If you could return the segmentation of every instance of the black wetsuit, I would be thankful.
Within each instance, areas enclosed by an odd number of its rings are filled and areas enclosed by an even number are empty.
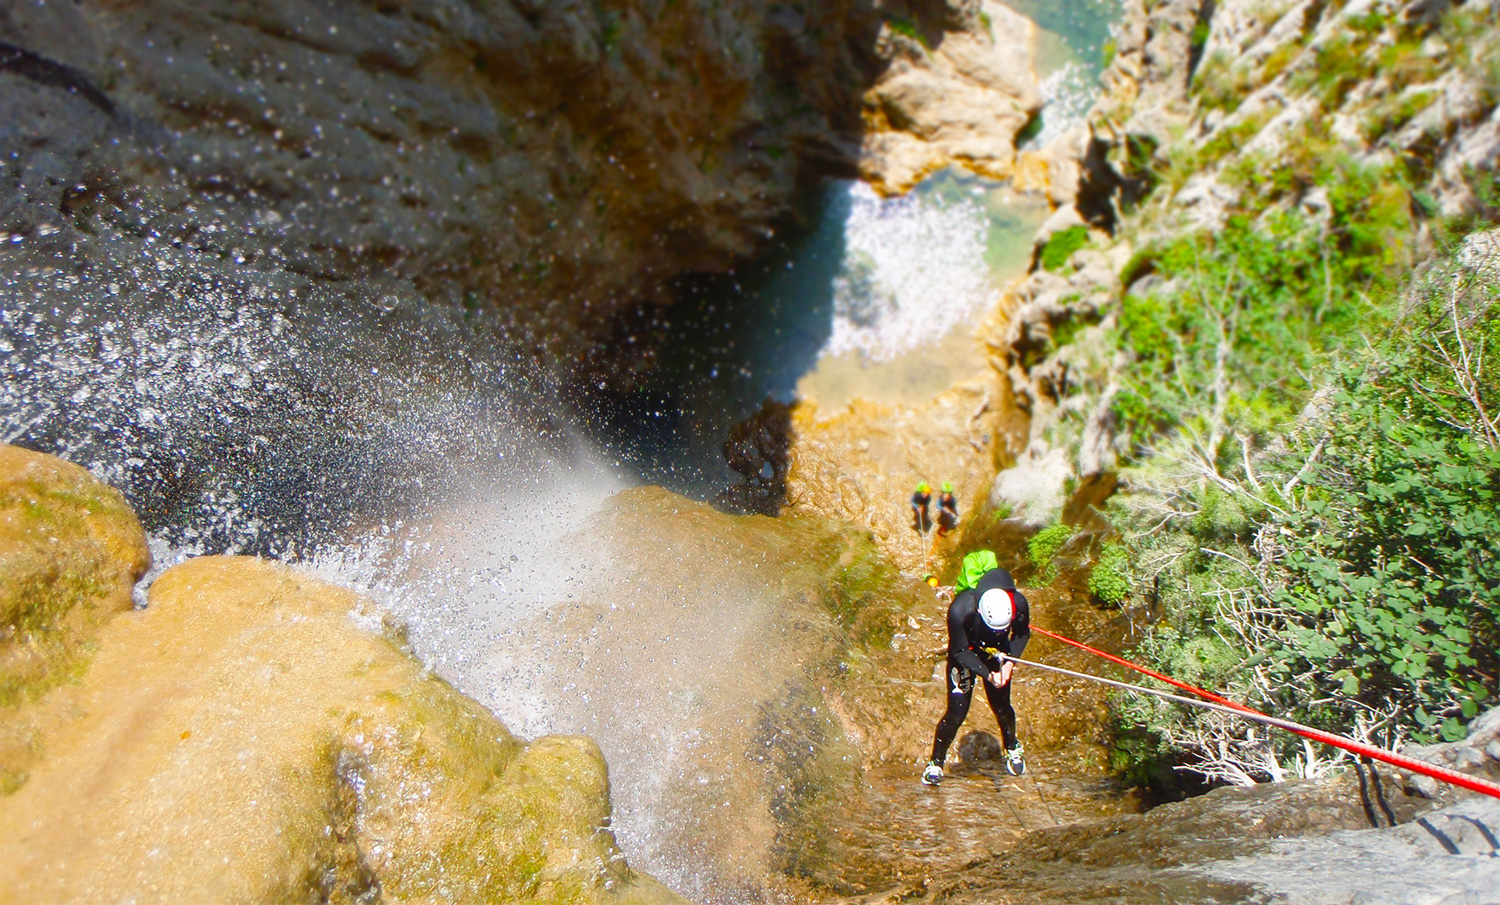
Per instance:
[[[1005,569],[994,569],[982,576],[975,587],[959,593],[949,607],[947,618],[949,641],[946,669],[947,707],[936,731],[931,762],[941,765],[956,734],[967,715],[975,682],[983,682],[987,700],[998,721],[1004,747],[1009,748],[1018,743],[1015,727],[1016,715],[1010,701],[1011,683],[998,689],[987,679],[1001,667],[997,654],[1002,652],[1020,658],[1030,637],[1029,604],[1024,595],[1014,589],[1011,577]],[[999,633],[988,626],[978,612],[979,597],[985,592],[997,588],[1010,590],[1014,608],[1011,627]]]
[[[958,524],[958,516],[956,500],[952,493],[943,493],[939,499],[938,527],[940,532],[945,532],[953,529]]]
[[[931,492],[924,493],[919,490],[912,495],[910,504],[913,511],[913,528],[919,532],[925,532],[930,529],[932,524],[928,509],[931,499]]]

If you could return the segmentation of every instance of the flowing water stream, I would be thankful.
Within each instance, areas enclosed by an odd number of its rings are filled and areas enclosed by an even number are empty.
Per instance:
[[[800,228],[790,229],[761,257],[729,276],[681,281],[660,370],[633,395],[570,401],[521,341],[493,326],[394,293],[369,297],[329,290],[296,277],[208,265],[167,246],[125,262],[59,245],[58,258],[92,262],[50,273],[8,269],[0,277],[8,302],[0,311],[0,438],[82,463],[124,490],[150,530],[159,571],[194,554],[240,551],[296,560],[326,578],[371,593],[409,624],[416,651],[432,668],[490,706],[520,732],[587,731],[599,737],[614,773],[620,836],[640,866],[709,901],[737,901],[734,885],[765,865],[682,819],[702,820],[711,801],[682,791],[683,763],[710,763],[699,775],[737,783],[705,738],[723,725],[707,717],[730,701],[801,701],[791,675],[821,648],[791,627],[783,672],[765,670],[746,691],[732,681],[746,645],[757,643],[786,602],[784,587],[760,578],[797,560],[806,538],[644,498],[619,503],[621,490],[648,483],[707,500],[735,478],[719,452],[727,429],[770,399],[804,398],[833,411],[858,395],[902,403],[932,396],[978,361],[968,326],[1025,267],[1045,204],[999,185],[949,171],[903,198],[883,201],[859,183],[831,183],[809,200]],[[1052,76],[1099,57],[1098,15],[1083,15],[1072,32],[1044,38]],[[943,834],[970,832],[962,820],[934,833],[872,828],[871,858],[890,845],[968,855],[985,845],[953,844]],[[576,641],[602,635],[644,650],[600,674]],[[888,807],[919,815],[932,801],[915,799],[902,774],[885,787]],[[1077,115],[1054,78],[1046,130]],[[704,872],[699,859],[718,856],[736,864]],[[559,637],[569,657],[548,659],[546,643]],[[1098,0],[1074,0],[1060,8],[1098,12]],[[797,731],[823,732],[815,707]],[[1067,20],[1020,4],[1046,26]],[[1070,808],[1070,793],[1055,792],[1053,810]],[[696,620],[719,613],[709,632]]]

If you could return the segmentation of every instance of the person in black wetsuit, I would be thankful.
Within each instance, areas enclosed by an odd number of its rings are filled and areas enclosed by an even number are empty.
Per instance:
[[[958,515],[956,499],[954,495],[952,482],[943,482],[942,487],[942,492],[939,497],[938,522],[938,535],[943,536],[958,525]]]
[[[1012,664],[998,660],[1001,653],[1020,658],[1030,638],[1029,603],[1016,588],[1009,572],[995,564],[970,583],[963,580],[975,571],[970,562],[994,564],[994,554],[983,551],[965,558],[966,575],[960,577],[960,584],[972,584],[956,595],[948,610],[947,623],[949,639],[946,668],[947,708],[936,730],[931,760],[921,776],[924,784],[935,785],[942,781],[945,756],[969,710],[975,682],[982,681],[989,704],[998,722],[1005,751],[1006,771],[1017,776],[1025,771],[1024,751],[1016,733],[1016,715],[1010,699]]]
[[[913,529],[923,534],[932,528],[932,522],[929,512],[929,507],[931,500],[931,486],[924,481],[918,484],[910,500],[910,506],[913,512]]]

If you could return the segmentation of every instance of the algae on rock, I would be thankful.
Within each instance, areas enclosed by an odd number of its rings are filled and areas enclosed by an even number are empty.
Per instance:
[[[154,582],[147,609],[118,617],[103,630],[93,662],[47,724],[45,754],[22,789],[0,803],[0,901],[100,901],[129,891],[140,902],[325,900],[520,902],[681,901],[653,881],[629,870],[608,826],[610,810],[607,771],[597,745],[585,738],[551,736],[526,745],[481,707],[433,676],[392,641],[359,627],[376,616],[359,596],[265,561],[206,556],[175,567]]]
[[[0,797],[23,785],[31,762],[37,757],[33,704],[49,691],[85,669],[101,624],[131,607],[131,588],[149,567],[150,555],[141,526],[119,493],[79,467],[53,457],[8,445],[0,445],[0,719],[12,725],[0,735]]]

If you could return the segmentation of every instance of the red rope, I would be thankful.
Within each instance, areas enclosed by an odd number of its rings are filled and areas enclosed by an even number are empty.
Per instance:
[[[1397,767],[1500,799],[1500,785],[1483,779],[1418,760],[1341,736],[1282,720],[1276,720],[1282,727],[1310,739],[1388,763]],[[1268,715],[1205,690],[1171,678],[1160,673],[1061,635],[1033,626],[1033,631],[1149,676],[1231,709],[1271,719]]]

